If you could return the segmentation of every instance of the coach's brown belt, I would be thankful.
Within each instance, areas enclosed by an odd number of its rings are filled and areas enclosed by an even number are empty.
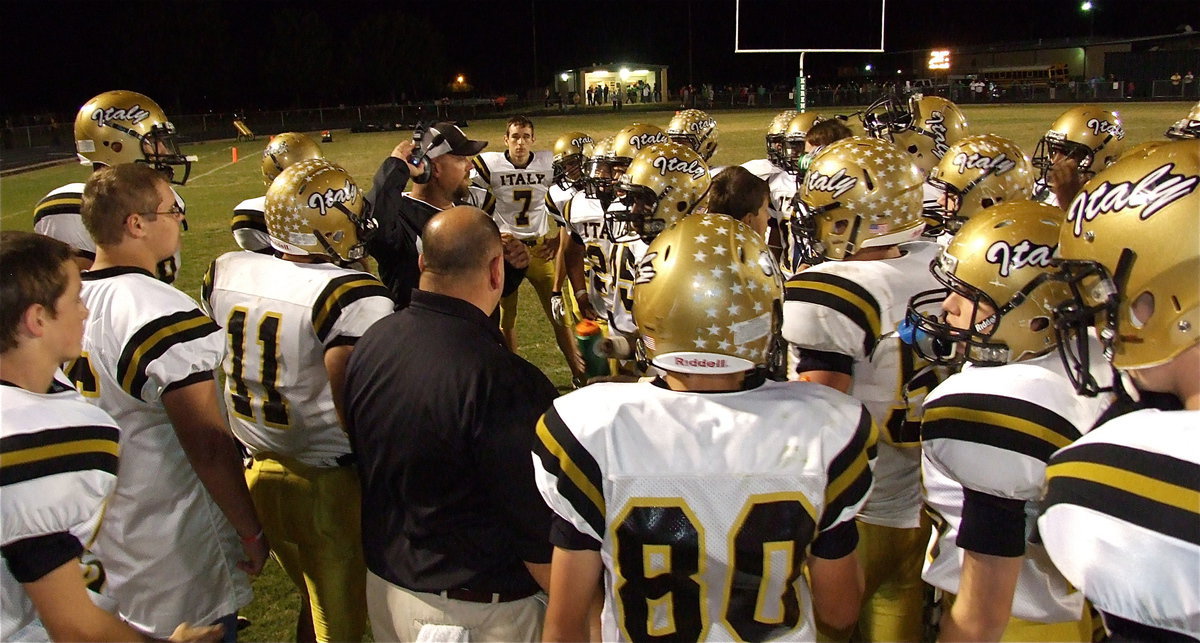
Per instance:
[[[494,593],[482,592],[463,588],[444,590],[438,594],[444,598],[475,603],[505,603],[526,598],[536,593],[536,591],[505,593]]]

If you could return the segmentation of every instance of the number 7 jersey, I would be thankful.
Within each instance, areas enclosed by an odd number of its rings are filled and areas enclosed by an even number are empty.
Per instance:
[[[807,383],[766,382],[734,393],[674,392],[656,383],[592,385],[557,399],[539,424],[534,445],[535,478],[546,503],[579,533],[599,543],[605,570],[604,640],[811,640],[815,639],[810,590],[801,574],[811,545],[818,537],[850,522],[869,492],[876,433],[869,414],[860,403],[829,388]]]

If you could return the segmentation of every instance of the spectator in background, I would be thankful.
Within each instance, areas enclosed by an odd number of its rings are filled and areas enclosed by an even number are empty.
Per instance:
[[[411,306],[376,323],[360,340],[350,361],[347,379],[347,424],[363,487],[363,544],[368,571],[366,601],[376,641],[414,641],[421,633],[436,640],[516,641],[539,641],[545,605],[538,593],[549,585],[551,514],[536,490],[530,456],[538,417],[554,400],[557,390],[537,368],[506,349],[498,328],[488,318],[504,291],[504,249],[496,224],[480,209],[461,205],[434,216],[424,230],[419,290],[414,290]]]

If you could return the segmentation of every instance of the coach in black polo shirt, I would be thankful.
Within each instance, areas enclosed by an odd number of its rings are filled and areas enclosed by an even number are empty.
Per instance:
[[[346,386],[348,427],[363,486],[362,528],[367,577],[368,609],[375,641],[414,641],[422,625],[466,627],[471,641],[539,641],[544,608],[536,594],[549,583],[551,513],[541,499],[533,479],[531,449],[537,420],[556,396],[556,389],[537,368],[506,349],[498,327],[487,315],[499,302],[504,282],[502,248],[498,230],[488,215],[474,207],[457,206],[432,217],[424,232],[420,285],[408,307],[376,323],[360,340],[349,364]]]

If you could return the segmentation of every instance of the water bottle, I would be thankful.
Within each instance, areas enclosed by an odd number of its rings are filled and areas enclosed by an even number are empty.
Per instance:
[[[606,376],[610,374],[608,359],[597,350],[602,338],[602,331],[597,323],[588,319],[582,319],[575,327],[575,335],[578,347],[584,361],[586,377]]]

